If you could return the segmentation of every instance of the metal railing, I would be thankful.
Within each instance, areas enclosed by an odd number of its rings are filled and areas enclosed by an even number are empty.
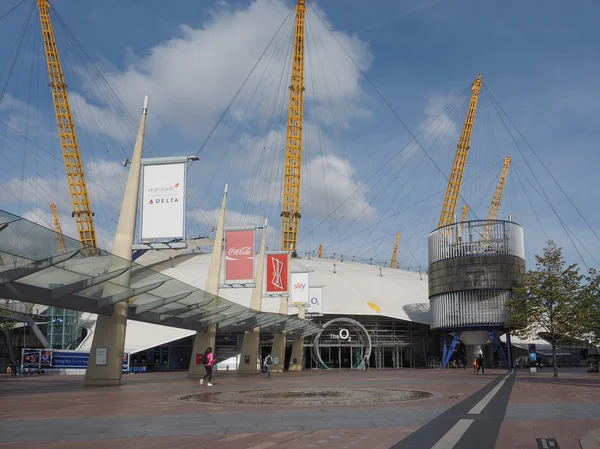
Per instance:
[[[452,258],[479,255],[511,255],[525,259],[523,228],[518,224],[513,222],[500,220],[475,220],[459,223],[454,223],[437,229],[430,233],[428,241],[429,264]]]
[[[0,298],[0,309],[10,311],[16,313],[27,315],[42,315],[46,313],[49,308],[48,306],[31,303]]]

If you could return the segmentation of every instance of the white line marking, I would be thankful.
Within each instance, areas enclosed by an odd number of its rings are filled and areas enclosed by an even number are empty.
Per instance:
[[[453,449],[460,439],[465,433],[473,422],[473,419],[461,419],[430,449]]]
[[[493,398],[503,386],[508,378],[512,373],[512,372],[504,377],[489,393],[470,410],[467,414],[480,414],[486,406],[490,403]]]

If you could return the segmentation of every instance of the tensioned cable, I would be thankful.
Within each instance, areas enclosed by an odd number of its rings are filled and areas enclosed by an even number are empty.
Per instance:
[[[564,230],[583,263],[588,269],[588,266],[577,246],[571,237],[572,231],[570,231],[554,207],[541,183],[529,163],[517,141],[500,114],[499,115],[502,122],[524,160],[541,190],[542,195],[538,193],[544,199],[551,210],[557,218]],[[501,106],[495,101],[493,101],[494,106],[498,108]],[[493,97],[487,88],[485,89],[493,100]]]
[[[418,146],[427,156],[445,180],[449,182],[449,178],[434,160],[429,153],[422,145],[406,124],[387,100],[369,77],[335,35],[336,34],[330,32],[331,35],[362,74],[388,108],[409,134],[418,145]],[[307,5],[312,9],[316,16],[320,19],[322,23],[326,25],[325,21],[321,17],[311,4]],[[459,196],[463,201],[470,208],[468,203],[459,192]],[[479,219],[474,211],[473,212],[477,219]]]
[[[368,178],[349,196],[341,203],[326,217],[300,239],[300,243],[311,234],[333,214],[349,200],[355,192],[359,191],[372,179],[401,153],[410,148],[411,144],[417,140],[413,138],[409,142],[402,146],[374,173]],[[424,133],[430,126],[456,102],[456,99],[452,102],[441,111],[419,132],[419,135]],[[458,97],[462,97],[462,94]]]
[[[494,103],[506,117],[511,124],[544,168],[577,212],[594,235],[600,242],[600,237],[594,230],[577,207],[558,181],[550,171],[534,149],[529,143],[519,129],[514,123],[510,117],[504,110],[500,104],[495,98],[487,86],[483,86],[492,99]]]
[[[7,11],[7,12],[0,16],[0,20],[4,19],[17,9],[21,4],[25,3],[26,0],[22,0],[13,7]]]
[[[265,54],[286,22],[294,11],[295,10],[290,10],[290,11],[277,30],[258,59],[248,75],[246,77],[241,85],[230,102],[221,115],[209,133],[197,152],[196,155],[197,157],[201,153],[219,125],[226,115],[232,105],[239,95],[241,91],[248,81],[256,69]],[[190,164],[188,164],[189,169]]]
[[[572,234],[577,241],[584,249],[594,262],[600,267],[600,262],[593,256],[587,247],[581,242],[577,236],[564,221],[561,217],[558,217],[567,235]],[[526,181],[530,184],[535,193],[537,193],[544,202],[551,208],[553,207],[546,198],[543,197],[547,195],[542,195],[529,179],[517,168],[517,172],[524,176]],[[575,248],[587,269],[589,268],[573,241],[571,240]]]

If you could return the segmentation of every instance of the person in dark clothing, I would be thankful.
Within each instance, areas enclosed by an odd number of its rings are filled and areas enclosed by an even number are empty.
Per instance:
[[[482,374],[485,374],[484,365],[484,360],[482,355],[481,352],[477,359],[477,374],[481,368]]]
[[[270,353],[269,353],[265,359],[264,363],[264,367],[266,372],[266,376],[267,378],[271,378],[271,368],[273,363],[273,359]]]

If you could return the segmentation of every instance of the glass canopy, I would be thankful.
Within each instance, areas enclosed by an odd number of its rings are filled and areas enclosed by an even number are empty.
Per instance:
[[[58,234],[49,229],[22,218],[0,210],[0,297],[108,316],[112,314],[114,304],[125,301],[129,304],[128,319],[205,332],[210,325],[216,324],[218,332],[240,332],[260,327],[262,332],[277,332],[285,331],[294,336],[305,336],[315,334],[321,327],[310,321],[287,315],[254,311],[138,264],[121,258],[102,250],[97,250],[92,254],[83,250],[80,242],[63,235],[65,251],[61,254],[57,241]]]

